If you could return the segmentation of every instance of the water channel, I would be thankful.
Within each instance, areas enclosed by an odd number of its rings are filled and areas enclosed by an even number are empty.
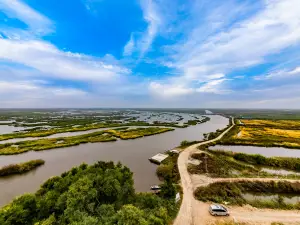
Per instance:
[[[213,132],[218,129],[222,129],[228,125],[228,119],[217,115],[210,115],[211,120],[205,123],[185,128],[179,128],[174,131],[152,136],[131,140],[119,140],[115,142],[105,143],[90,143],[77,146],[36,152],[32,151],[17,155],[0,156],[0,167],[14,163],[18,163],[40,158],[46,161],[45,165],[31,172],[21,175],[16,175],[4,178],[0,178],[0,206],[8,203],[15,197],[24,193],[36,191],[42,183],[52,176],[59,175],[63,172],[68,170],[84,162],[91,164],[99,160],[120,162],[129,167],[134,174],[135,185],[136,191],[149,191],[150,186],[158,183],[159,181],[155,174],[156,166],[148,161],[148,158],[158,153],[178,146],[182,140],[201,140],[203,137],[203,133]]]

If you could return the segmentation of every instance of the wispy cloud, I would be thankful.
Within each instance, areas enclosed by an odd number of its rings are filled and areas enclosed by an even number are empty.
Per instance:
[[[96,80],[101,81],[114,79],[118,75],[125,74],[129,72],[127,69],[120,66],[105,63],[100,59],[91,57],[81,54],[76,54],[69,52],[63,52],[51,44],[43,41],[20,41],[4,39],[0,39],[0,59],[19,63],[38,70],[42,73],[41,75],[74,80]]]
[[[207,82],[195,91],[202,93],[209,93],[220,94],[229,93],[232,91],[224,89],[225,88],[221,85],[226,81],[228,81],[228,79],[217,79],[215,80],[214,80]]]
[[[254,79],[257,80],[262,80],[279,79],[288,79],[294,77],[299,76],[300,79],[300,67],[295,67],[297,68],[273,71],[265,75],[255,76]]]
[[[126,56],[130,56],[134,50],[135,46],[135,40],[133,38],[133,34],[131,34],[130,39],[127,43],[124,48],[123,55]]]
[[[162,23],[162,17],[159,12],[159,8],[155,1],[156,0],[140,0],[140,4],[143,12],[143,16],[146,23],[147,21],[147,28],[144,32],[140,33],[135,31],[131,35],[130,39],[124,48],[124,55],[127,56],[132,54],[135,52],[137,53],[139,58],[142,58],[148,51],[151,47],[151,45],[159,31],[159,28]]]
[[[46,17],[30,7],[19,0],[0,0],[0,10],[7,14],[9,17],[18,19],[23,22],[29,26],[30,30],[36,34],[45,34],[51,32],[53,28],[53,23]]]
[[[271,56],[291,46],[294,46],[300,42],[300,2],[297,0],[270,0],[264,2],[263,8],[256,12],[252,11],[250,16],[241,16],[241,12],[246,8],[242,7],[228,16],[227,12],[219,9],[226,9],[228,5],[227,2],[222,2],[225,6],[218,9],[217,14],[225,15],[229,21],[220,20],[216,25],[216,19],[209,14],[208,21],[213,28],[210,33],[205,31],[202,23],[194,28],[187,37],[183,39],[186,42],[181,42],[172,47],[173,53],[167,57],[172,59],[169,64],[173,69],[182,73],[181,77],[176,78],[183,81],[187,89],[191,87],[201,92],[208,91],[215,92],[216,89],[211,86],[218,86],[219,89],[224,80],[213,77],[211,74],[227,74],[241,68],[245,68],[261,64],[267,62],[267,57]],[[195,87],[195,81],[202,82],[207,82],[199,87]],[[168,79],[168,86],[172,88],[172,79]]]

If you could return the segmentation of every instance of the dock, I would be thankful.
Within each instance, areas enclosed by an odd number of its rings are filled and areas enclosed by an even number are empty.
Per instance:
[[[168,155],[160,153],[150,158],[149,159],[150,162],[157,164],[161,164],[163,160],[164,161],[168,156]]]

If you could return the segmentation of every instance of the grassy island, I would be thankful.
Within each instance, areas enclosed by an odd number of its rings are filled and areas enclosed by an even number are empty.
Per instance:
[[[134,139],[166,132],[174,130],[173,128],[158,127],[140,128],[129,129],[125,128],[110,130],[100,131],[88,134],[67,137],[55,138],[45,138],[36,140],[13,143],[0,144],[0,155],[5,155],[18,154],[29,151],[38,151],[66,147],[74,146],[86,143],[104,142],[117,141],[117,138],[124,139]]]
[[[13,164],[0,168],[0,176],[6,176],[16,174],[22,174],[32,170],[44,164],[45,162],[45,161],[41,159],[36,159],[38,160],[33,160],[23,163],[17,164]]]

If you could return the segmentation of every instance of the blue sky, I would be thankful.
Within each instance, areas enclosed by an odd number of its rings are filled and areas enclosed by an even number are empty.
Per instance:
[[[0,0],[0,107],[163,107],[230,108],[300,108],[300,0],[135,0],[43,0]]]

